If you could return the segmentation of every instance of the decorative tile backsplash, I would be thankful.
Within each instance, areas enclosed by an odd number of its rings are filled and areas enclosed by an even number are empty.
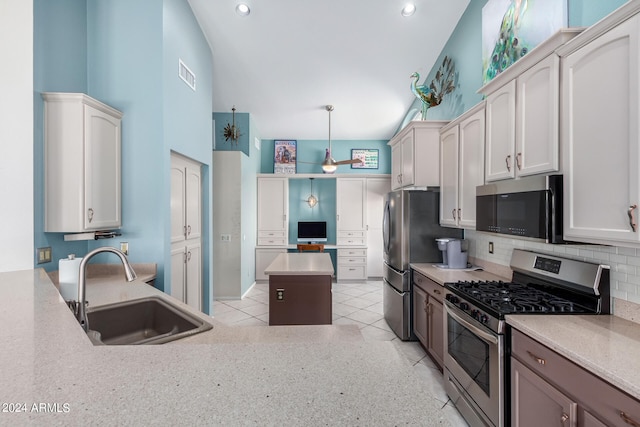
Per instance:
[[[640,249],[609,246],[580,244],[554,245],[510,238],[492,234],[466,230],[465,237],[468,242],[469,256],[495,263],[508,266],[510,262],[512,250],[516,248],[535,251],[584,261],[610,265],[610,291],[612,297],[638,304],[640,304]],[[493,242],[493,253],[489,253],[489,242]]]

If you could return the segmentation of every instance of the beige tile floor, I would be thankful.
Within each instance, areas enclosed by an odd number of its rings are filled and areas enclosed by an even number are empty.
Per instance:
[[[370,341],[391,341],[404,356],[410,361],[418,375],[422,376],[429,386],[434,398],[442,402],[446,419],[454,426],[468,426],[445,393],[442,375],[418,342],[408,342],[399,340],[388,326],[383,316],[382,289],[382,282],[378,280],[362,282],[334,283],[332,287],[333,315],[333,324],[353,324],[358,326],[364,339]],[[213,313],[215,319],[230,326],[268,326],[268,283],[258,283],[240,300],[216,300],[213,305]]]

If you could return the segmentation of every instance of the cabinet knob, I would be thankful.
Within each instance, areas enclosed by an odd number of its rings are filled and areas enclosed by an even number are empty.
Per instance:
[[[531,358],[532,357],[537,363],[541,365],[545,365],[546,364],[546,360],[536,355],[529,351],[527,351],[527,352]]]
[[[521,170],[521,161],[522,153],[520,152],[518,152],[516,156],[516,163],[518,170]]]
[[[569,415],[565,413],[563,413],[561,417],[561,421],[564,425],[569,418]]]
[[[191,227],[189,224],[187,227],[187,235],[190,235],[191,233]]]
[[[88,219],[89,223],[91,223],[93,219],[94,215],[94,210],[91,208],[89,208],[88,211]]]
[[[455,220],[456,218],[455,214],[456,210],[455,208],[453,209],[452,210],[452,219]]]
[[[507,155],[505,159],[507,170],[508,171],[510,172],[511,170],[511,165],[510,163],[511,159],[511,155]]]

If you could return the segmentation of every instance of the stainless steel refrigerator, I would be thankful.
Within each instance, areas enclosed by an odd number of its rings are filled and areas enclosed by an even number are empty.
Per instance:
[[[439,226],[439,191],[435,189],[426,191],[408,190],[399,190],[391,192],[386,195],[383,219],[384,269],[383,285],[384,289],[383,294],[384,316],[388,324],[398,337],[404,340],[414,340],[412,321],[412,309],[410,263],[421,263],[442,262],[442,253],[437,246],[436,238],[441,237],[463,238],[462,230]]]

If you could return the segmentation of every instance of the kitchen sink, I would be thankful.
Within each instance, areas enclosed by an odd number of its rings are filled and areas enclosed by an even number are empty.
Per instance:
[[[87,313],[89,329],[87,333],[94,345],[127,345],[160,344],[191,336],[212,329],[212,325],[183,309],[160,297],[148,297],[139,299],[100,306],[89,309]]]

